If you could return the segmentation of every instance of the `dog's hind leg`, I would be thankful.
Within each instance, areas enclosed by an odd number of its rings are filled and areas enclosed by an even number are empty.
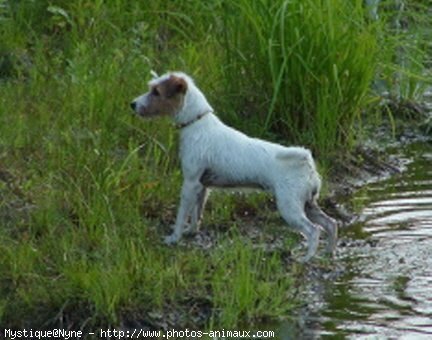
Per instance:
[[[337,225],[336,221],[324,213],[320,208],[317,203],[315,199],[311,201],[306,203],[305,207],[305,211],[308,218],[314,223],[318,224],[323,227],[326,232],[328,236],[328,243],[326,249],[333,257],[336,246],[338,230],[337,229]]]
[[[289,198],[283,197],[277,197],[277,203],[278,209],[285,221],[293,228],[302,234],[306,239],[308,248],[307,253],[301,262],[306,262],[310,260],[315,254],[317,250],[319,242],[320,229],[315,226],[306,216],[302,206],[296,201]]]

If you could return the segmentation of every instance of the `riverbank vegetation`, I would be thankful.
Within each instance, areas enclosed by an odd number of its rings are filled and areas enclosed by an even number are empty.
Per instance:
[[[252,321],[284,318],[293,306],[303,266],[291,262],[289,253],[299,239],[282,226],[266,194],[230,197],[216,194],[211,200],[204,222],[206,231],[176,247],[165,247],[161,241],[174,219],[181,179],[176,152],[177,133],[168,120],[144,121],[132,116],[127,103],[145,90],[152,69],[161,74],[168,70],[183,70],[194,77],[224,121],[250,134],[286,144],[304,144],[315,152],[324,174],[331,170],[334,157],[360,141],[362,123],[393,112],[383,109],[381,93],[373,89],[384,88],[393,104],[418,100],[428,80],[423,70],[432,47],[426,38],[431,8],[419,0],[407,3],[402,14],[388,3],[380,7],[379,18],[373,18],[360,0],[161,1],[97,1],[0,0],[0,324],[5,327],[51,328],[55,326],[90,329],[95,326],[165,328],[170,326],[220,328],[244,326]]]

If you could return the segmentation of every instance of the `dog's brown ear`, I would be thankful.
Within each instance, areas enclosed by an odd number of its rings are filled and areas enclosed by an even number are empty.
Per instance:
[[[187,82],[181,77],[176,76],[172,74],[168,80],[167,89],[166,95],[169,97],[172,97],[178,94],[185,94],[187,90]]]

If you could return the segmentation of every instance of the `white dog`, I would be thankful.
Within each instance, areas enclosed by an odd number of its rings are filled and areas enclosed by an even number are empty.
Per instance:
[[[291,227],[303,234],[307,241],[308,249],[304,261],[309,260],[316,252],[318,245],[320,232],[318,226],[322,227],[327,233],[329,238],[327,250],[333,254],[336,245],[337,235],[337,223],[322,211],[317,204],[321,181],[309,150],[301,147],[288,147],[250,137],[224,124],[214,113],[212,108],[201,91],[197,87],[191,78],[184,73],[174,72],[155,78],[149,82],[149,91],[133,101],[130,106],[139,116],[148,117],[167,115],[172,117],[180,131],[180,156],[184,180],[181,192],[181,199],[173,233],[164,240],[169,244],[177,242],[185,232],[195,231],[200,223],[209,187],[256,187],[269,191],[275,195],[278,209],[285,220]]]

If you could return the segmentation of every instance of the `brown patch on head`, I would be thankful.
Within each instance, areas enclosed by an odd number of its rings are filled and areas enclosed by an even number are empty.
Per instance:
[[[179,94],[185,94],[187,89],[187,84],[185,80],[183,78],[172,75],[167,80],[163,82],[164,86],[164,89],[167,97],[173,97]]]
[[[173,75],[170,76],[170,77],[158,83],[151,85],[150,90],[147,95],[147,102],[145,106],[141,107],[140,114],[143,116],[157,116],[174,115],[180,110],[183,104],[184,96],[187,90],[187,83],[183,78]]]

